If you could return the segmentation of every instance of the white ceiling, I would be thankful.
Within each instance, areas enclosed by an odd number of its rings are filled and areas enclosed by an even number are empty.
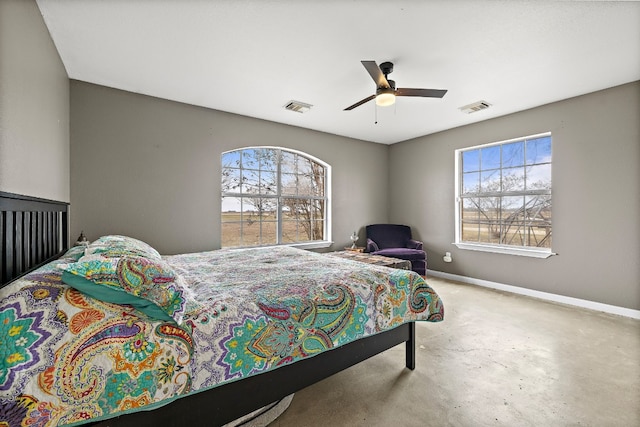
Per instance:
[[[273,1],[255,0],[36,0],[70,78],[190,104],[379,143],[389,144],[522,110],[640,79],[640,2],[455,1],[333,0],[326,1],[288,0]],[[374,82],[359,61],[395,62],[395,70],[390,76],[399,87],[449,89],[443,99],[400,97],[394,106],[376,108],[373,101],[349,112],[342,109],[375,92]],[[467,115],[458,108],[481,99],[493,104],[490,109]],[[292,99],[314,105],[306,114],[287,111],[282,107]]]

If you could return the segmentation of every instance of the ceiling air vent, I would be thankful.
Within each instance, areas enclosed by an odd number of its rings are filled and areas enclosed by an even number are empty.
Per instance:
[[[459,108],[462,112],[469,114],[482,110],[489,108],[492,105],[485,101],[478,101]]]
[[[304,113],[309,111],[313,105],[293,100],[286,104],[284,108],[288,110],[300,113]]]

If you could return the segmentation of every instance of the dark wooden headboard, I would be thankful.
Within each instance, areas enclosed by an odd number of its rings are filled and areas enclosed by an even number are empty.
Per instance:
[[[3,192],[0,192],[0,272],[1,280],[0,287],[33,269],[59,256],[68,249],[68,203]]]

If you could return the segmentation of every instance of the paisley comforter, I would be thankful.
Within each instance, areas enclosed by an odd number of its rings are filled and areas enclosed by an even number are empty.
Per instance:
[[[189,394],[273,369],[411,321],[441,321],[444,314],[441,300],[420,276],[410,271],[392,269],[286,247],[225,250],[163,257],[184,279],[193,292],[183,324],[153,320],[130,306],[108,303],[87,296],[61,282],[61,271],[56,267],[64,258],[38,269],[0,290],[0,425],[19,426],[48,426],[84,423],[162,405]]]

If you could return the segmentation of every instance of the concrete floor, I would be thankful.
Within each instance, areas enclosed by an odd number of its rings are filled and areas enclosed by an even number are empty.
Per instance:
[[[276,427],[309,426],[640,426],[640,321],[440,279],[428,278],[428,282],[443,298],[445,309],[444,323],[417,323],[417,367],[413,372],[404,368],[404,346],[398,346],[296,393],[289,409],[269,426]]]

